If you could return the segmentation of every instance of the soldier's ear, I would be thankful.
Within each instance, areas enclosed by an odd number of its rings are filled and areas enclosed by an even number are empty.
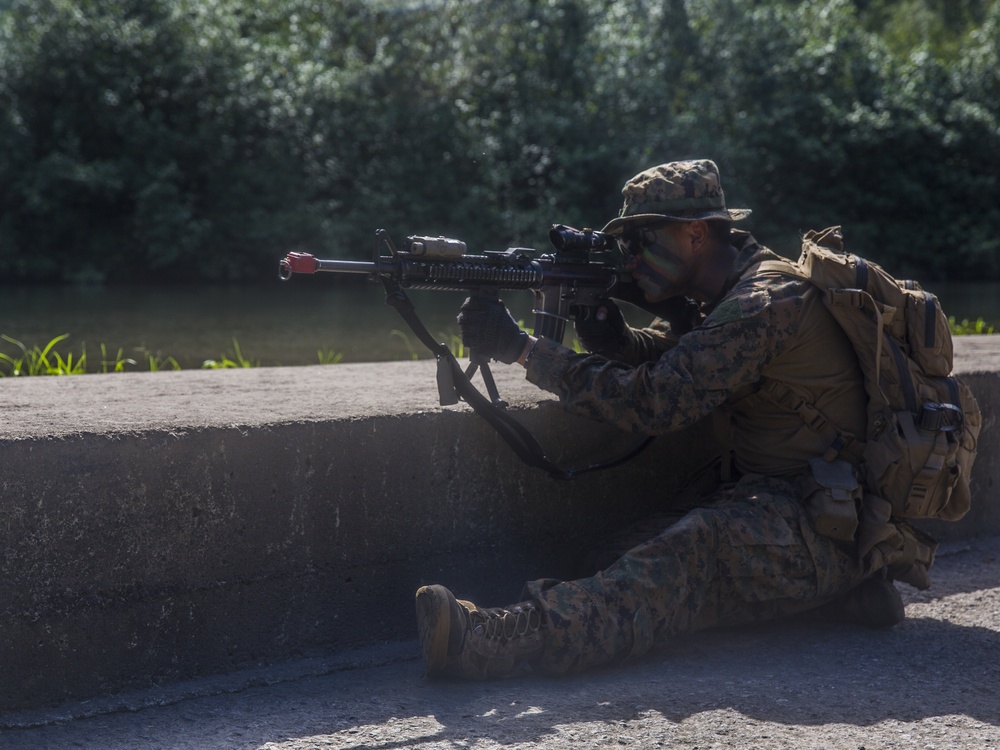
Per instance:
[[[691,247],[696,251],[702,250],[708,242],[710,235],[709,227],[706,221],[702,220],[694,220],[686,223],[685,228],[691,243]]]

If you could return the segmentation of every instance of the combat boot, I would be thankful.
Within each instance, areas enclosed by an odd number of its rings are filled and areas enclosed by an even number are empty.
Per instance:
[[[520,664],[536,661],[540,657],[544,644],[544,623],[542,613],[535,603],[525,602],[505,608],[483,609],[470,602],[458,599],[443,585],[422,586],[416,593],[416,610],[418,634],[428,677],[457,677],[469,679],[486,679],[507,676]]]
[[[900,594],[890,579],[881,576],[877,576],[866,580],[837,600],[842,608],[845,617],[848,621],[874,628],[888,628],[900,624],[905,618],[905,609]]]
[[[875,577],[867,579],[857,586],[825,604],[812,612],[816,618],[829,621],[862,625],[873,628],[889,628],[900,624],[905,618],[905,610],[901,597],[892,580],[878,573]]]

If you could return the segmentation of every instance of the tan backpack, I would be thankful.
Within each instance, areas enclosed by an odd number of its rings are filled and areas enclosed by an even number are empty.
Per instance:
[[[864,377],[868,400],[867,433],[862,444],[855,443],[851,452],[860,457],[860,474],[867,493],[888,501],[892,518],[959,520],[970,508],[969,481],[981,425],[980,408],[968,387],[952,374],[953,348],[949,325],[936,297],[912,281],[897,281],[877,265],[845,251],[839,226],[805,234],[799,261],[765,261],[758,270],[805,278],[822,290],[825,305],[853,343]],[[847,447],[838,434],[828,460]],[[802,418],[817,420],[814,408]],[[802,411],[801,402],[789,407]]]

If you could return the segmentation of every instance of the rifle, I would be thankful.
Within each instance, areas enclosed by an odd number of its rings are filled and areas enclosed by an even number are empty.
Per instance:
[[[554,466],[528,431],[505,412],[506,403],[500,398],[487,358],[471,350],[469,367],[463,371],[447,345],[436,341],[420,320],[404,289],[462,291],[497,301],[501,290],[529,290],[534,294],[535,336],[562,342],[566,323],[585,315],[602,300],[609,298],[627,277],[619,268],[616,246],[612,237],[590,229],[579,230],[561,224],[552,226],[549,236],[555,252],[539,253],[533,249],[518,247],[477,255],[469,254],[465,242],[445,237],[410,236],[399,250],[385,230],[377,230],[371,261],[325,260],[308,253],[290,252],[279,262],[279,277],[287,282],[294,274],[328,272],[364,275],[383,284],[387,304],[395,308],[422,342],[436,355],[439,402],[444,407],[464,400],[495,427],[524,461],[559,478],[571,478],[587,471],[618,465],[639,452],[648,441],[619,459],[581,469],[567,471]],[[470,382],[478,369],[481,374],[490,399],[486,399]]]

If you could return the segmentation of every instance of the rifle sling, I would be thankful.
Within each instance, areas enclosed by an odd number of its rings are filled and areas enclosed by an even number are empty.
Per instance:
[[[595,471],[616,467],[630,460],[647,447],[653,438],[648,437],[619,457],[606,462],[592,464],[578,469],[562,469],[548,459],[542,447],[526,427],[519,422],[509,413],[489,400],[472,384],[471,380],[447,346],[435,340],[417,315],[415,308],[403,289],[389,276],[379,276],[386,292],[386,304],[395,309],[422,343],[437,357],[439,366],[439,390],[446,381],[457,396],[468,403],[472,409],[489,423],[527,465],[544,470],[553,478],[566,480]],[[449,394],[441,391],[441,401],[443,405],[455,402],[446,398]],[[450,371],[450,377],[442,377],[442,366]]]

